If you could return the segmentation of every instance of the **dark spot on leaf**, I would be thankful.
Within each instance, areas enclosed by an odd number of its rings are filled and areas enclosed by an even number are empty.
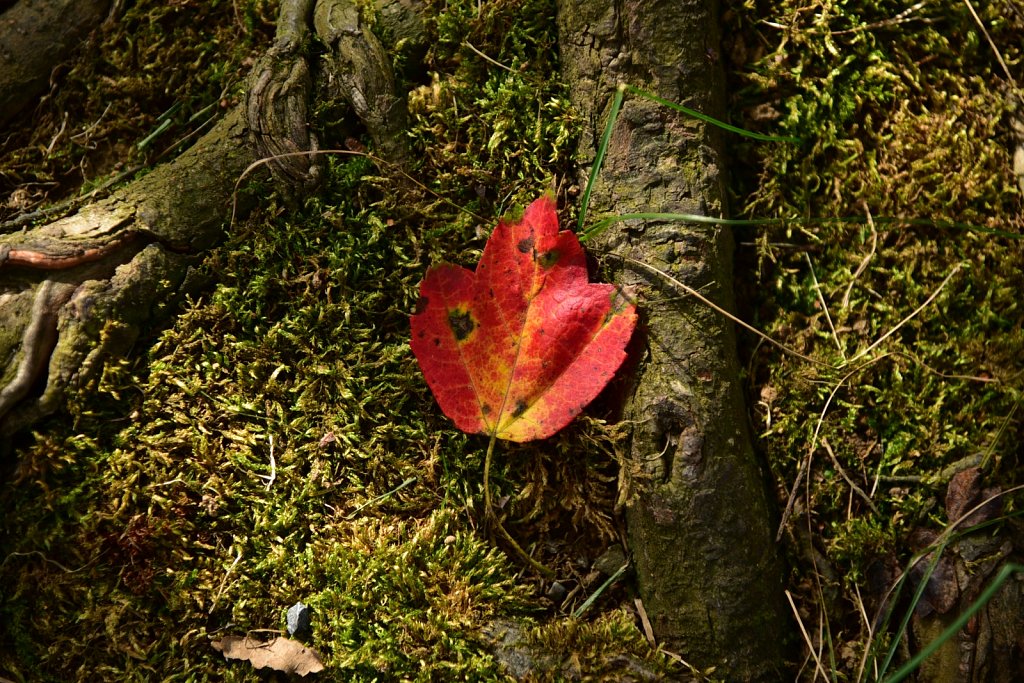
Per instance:
[[[528,407],[524,401],[520,399],[517,402],[514,410],[512,414],[513,418],[517,418],[523,415]]]
[[[468,311],[452,310],[448,312],[448,319],[449,325],[457,341],[463,341],[472,333],[476,326],[476,324],[471,315]]]
[[[531,252],[535,243],[535,237],[531,234],[528,238],[524,238],[517,243],[517,249],[520,253],[527,254]]]
[[[440,338],[435,338],[434,341],[434,345],[439,347],[441,345],[441,341]]]
[[[482,404],[481,410],[483,415],[485,416],[489,416],[491,414],[492,410],[491,406],[488,404]]]
[[[557,249],[553,249],[539,255],[537,258],[537,262],[544,268],[549,268],[557,264],[560,257],[560,253]]]
[[[418,300],[416,308],[416,314],[422,313],[426,309],[429,304],[429,300],[427,297],[421,296]]]

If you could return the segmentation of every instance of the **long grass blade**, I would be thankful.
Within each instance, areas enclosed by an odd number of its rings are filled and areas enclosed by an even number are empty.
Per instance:
[[[896,654],[900,643],[906,632],[915,607],[920,601],[931,577],[948,543],[942,543],[932,551],[933,556],[920,580],[909,607],[906,611],[893,637],[892,642],[880,668],[880,678],[884,676]],[[916,559],[908,568],[905,577],[909,578],[910,572],[916,563]]]
[[[663,213],[662,212],[624,214],[603,218],[579,235],[580,242],[584,242],[598,236],[615,223],[631,220],[662,220],[688,223],[722,225],[741,227],[776,225],[787,223],[806,225],[834,223],[866,223],[866,218],[858,216],[809,218],[729,219],[693,214]],[[972,232],[1017,240],[1024,239],[1024,235],[994,228],[966,223],[918,219],[887,217],[876,217],[872,219],[877,225],[897,224]]]
[[[601,138],[582,199],[577,226],[577,232],[582,231],[585,220],[594,183],[603,162],[614,126],[624,98],[624,86],[620,85],[614,95],[606,126]]]
[[[980,609],[986,605],[1005,582],[1014,574],[1024,572],[1024,565],[1010,563],[1003,566],[992,582],[986,588],[974,603],[954,620],[944,631],[889,677],[884,679],[885,683],[897,683],[916,671],[920,664],[951,638],[955,636]]]
[[[750,131],[727,123],[698,111],[670,101],[631,85],[627,85],[624,87],[632,93],[705,122],[733,133],[760,141],[771,142],[784,142],[797,144],[801,142],[800,138],[791,136],[773,136]]]

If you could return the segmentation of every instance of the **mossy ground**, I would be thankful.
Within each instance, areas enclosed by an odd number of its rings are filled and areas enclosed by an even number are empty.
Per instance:
[[[543,598],[544,586],[491,542],[481,523],[481,469],[486,440],[457,432],[437,410],[408,348],[408,321],[425,268],[440,259],[473,264],[497,215],[543,192],[571,161],[574,121],[557,78],[553,4],[545,0],[434,3],[430,21],[429,82],[418,85],[411,98],[414,185],[399,171],[356,157],[329,157],[325,184],[299,208],[271,195],[208,259],[204,268],[215,283],[209,293],[188,303],[173,325],[71,400],[71,414],[47,422],[26,442],[2,487],[0,675],[19,680],[257,680],[248,664],[224,661],[208,642],[220,635],[284,628],[284,610],[301,599],[315,614],[309,643],[325,656],[325,680],[505,680],[484,628],[499,618],[537,624],[528,638],[552,647],[559,657],[542,678],[558,678],[563,664],[580,675],[615,680],[624,654],[663,671],[669,666],[644,640],[617,586],[580,621],[568,616],[597,586],[589,566],[615,539],[615,437],[598,419],[586,419],[539,446],[501,447],[492,483],[512,531],[574,591],[559,607]],[[224,3],[195,36],[174,33],[176,42],[205,41],[195,54],[208,54],[224,26],[236,26],[232,3]],[[216,93],[224,68],[194,72],[196,92]],[[148,123],[126,130],[119,139],[133,144],[149,135]],[[147,38],[172,47],[158,31],[135,38],[137,50],[150,54]],[[163,5],[138,3],[131,12],[164,16]],[[190,91],[156,109],[202,99]],[[244,16],[261,16],[272,8],[245,5]],[[167,63],[191,63],[191,46]],[[329,132],[331,111],[324,110],[317,124]]]
[[[73,400],[72,416],[42,425],[2,485],[0,674],[20,680],[255,680],[246,665],[225,663],[207,644],[215,634],[282,628],[284,608],[301,599],[317,612],[310,642],[324,654],[334,680],[483,680],[503,677],[482,630],[492,619],[534,617],[538,643],[552,637],[573,650],[581,671],[599,676],[619,654],[652,657],[614,591],[593,621],[571,621],[548,603],[480,527],[482,441],[453,431],[431,401],[407,348],[407,320],[425,267],[441,259],[473,264],[495,216],[533,197],[568,168],[575,121],[554,74],[553,7],[543,0],[435,3],[428,77],[410,98],[420,190],[364,160],[332,160],[323,190],[297,210],[270,197],[206,263],[217,284],[166,331]],[[828,369],[751,344],[748,360],[752,410],[783,506],[815,444],[791,527],[792,588],[807,623],[828,622],[838,677],[852,678],[868,639],[857,606],[879,590],[873,568],[908,558],[907,536],[917,527],[943,527],[944,470],[979,455],[1002,488],[1019,483],[1023,253],[1018,239],[985,232],[882,220],[891,217],[955,221],[1020,234],[1021,198],[1010,169],[1015,92],[965,3],[940,1],[905,14],[903,4],[734,4],[726,14],[737,117],[748,128],[801,136],[800,146],[772,144],[736,150],[750,173],[736,200],[751,218],[785,217],[785,226],[739,233],[741,265],[754,285],[748,317],[773,337],[826,365]],[[130,6],[125,30],[103,34],[103,59],[80,63],[31,125],[6,143],[2,176],[11,214],[95,185],[119,169],[153,161],[201,122],[204,106],[231,106],[249,57],[268,41],[275,9],[266,3],[138,3]],[[576,577],[613,536],[614,441],[599,423],[585,420],[549,444],[503,449],[494,483],[509,502],[511,529],[566,575]],[[980,18],[1013,76],[1019,78],[1021,15],[979,5]],[[165,145],[144,141],[175,105]],[[898,330],[856,362],[850,360],[899,324]],[[873,510],[851,487],[844,474],[872,499]],[[846,223],[807,219],[852,216]]]
[[[853,678],[870,639],[859,608],[871,618],[895,570],[912,556],[907,539],[919,527],[941,530],[948,523],[942,502],[951,468],[983,463],[988,483],[1007,489],[1021,483],[1021,403],[1024,374],[1021,293],[1024,283],[1021,196],[1012,168],[1020,80],[1022,14],[991,4],[975,4],[977,19],[966,2],[943,2],[911,7],[903,2],[734,3],[729,13],[736,112],[746,127],[801,137],[801,145],[761,144],[740,150],[750,192],[738,198],[748,218],[787,218],[779,227],[740,233],[741,255],[752,276],[750,317],[770,336],[826,365],[822,368],[762,345],[748,355],[753,415],[778,488],[780,506],[793,497],[796,511],[789,520],[794,589],[810,632],[823,622],[832,628],[818,636],[835,657],[836,677]],[[1020,512],[1019,496],[1004,499],[1007,514]],[[963,222],[977,227],[942,227],[942,222]],[[850,482],[871,499],[870,506]]]

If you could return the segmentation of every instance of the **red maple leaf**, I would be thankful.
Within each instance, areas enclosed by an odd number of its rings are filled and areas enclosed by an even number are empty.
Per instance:
[[[411,317],[412,349],[443,412],[462,430],[519,442],[548,437],[565,427],[608,383],[625,358],[624,349],[635,327],[636,312],[614,285],[589,283],[584,253],[574,232],[559,231],[553,198],[543,197],[530,204],[519,222],[500,222],[488,241],[476,271],[444,263],[430,269],[420,286],[420,303],[417,313]]]

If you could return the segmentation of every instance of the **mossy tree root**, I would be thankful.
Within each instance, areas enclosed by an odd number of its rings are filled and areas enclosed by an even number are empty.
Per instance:
[[[245,102],[228,113],[188,151],[107,197],[45,225],[0,235],[0,391],[0,448],[9,447],[10,436],[58,409],[69,388],[85,388],[99,377],[106,360],[127,350],[142,335],[170,317],[175,303],[196,285],[195,268],[204,253],[224,238],[237,180],[254,161],[287,153],[317,151],[318,142],[309,125],[311,104],[342,95],[350,101],[370,102],[369,110],[353,106],[352,125],[361,122],[372,135],[389,136],[398,129],[388,116],[401,116],[388,61],[368,30],[333,30],[323,41],[347,57],[323,61],[328,67],[343,70],[373,64],[375,78],[359,80],[348,73],[327,73],[321,81],[344,86],[315,89],[310,51],[313,15],[358,17],[350,0],[283,0],[275,45],[254,65]],[[319,176],[317,155],[290,154],[267,164],[277,189],[289,196],[303,196],[315,187]],[[377,147],[398,154],[402,143],[380,138]],[[259,198],[242,194],[236,206],[244,212]],[[402,15],[403,31],[408,31],[408,17]]]

